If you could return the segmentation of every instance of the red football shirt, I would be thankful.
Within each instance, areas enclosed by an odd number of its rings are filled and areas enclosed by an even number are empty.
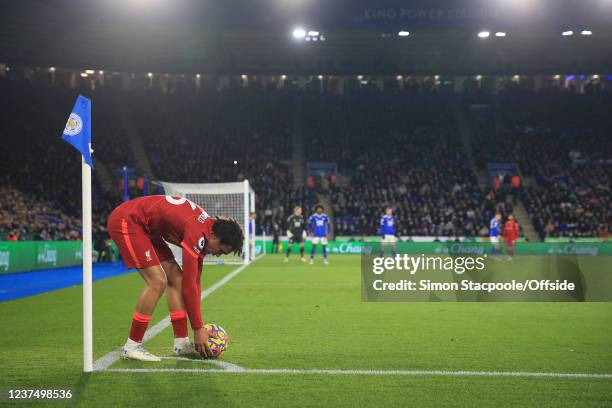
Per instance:
[[[506,241],[515,241],[518,239],[519,235],[519,228],[518,223],[514,220],[509,220],[505,223],[503,231],[503,236]]]
[[[183,278],[182,293],[191,325],[194,330],[201,328],[203,325],[201,313],[201,286],[200,282],[204,253],[205,242],[209,238],[214,220],[200,207],[191,201],[177,196],[162,196],[158,195],[139,198],[129,201],[129,220],[140,225],[152,240],[161,238],[170,243],[182,247],[182,262]]]

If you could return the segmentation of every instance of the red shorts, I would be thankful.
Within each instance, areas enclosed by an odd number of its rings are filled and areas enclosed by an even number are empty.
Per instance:
[[[144,268],[157,265],[165,261],[174,260],[173,253],[163,239],[159,238],[153,238],[145,231],[141,225],[131,218],[129,212],[120,206],[113,211],[109,217],[107,225],[109,234],[111,238],[116,244],[121,254],[124,264],[128,268]]]

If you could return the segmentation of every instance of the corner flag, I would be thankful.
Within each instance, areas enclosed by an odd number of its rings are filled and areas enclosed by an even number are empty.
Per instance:
[[[91,172],[93,168],[91,144],[91,100],[79,95],[62,134],[63,139],[74,146],[81,154],[82,186],[82,214],[83,276],[83,368],[85,372],[93,372],[93,324],[92,301],[93,293],[92,236],[92,205],[91,182]]]
[[[91,156],[91,100],[81,95],[79,95],[72,111],[69,117],[62,135],[62,139],[73,145],[82,155],[86,163],[93,169],[93,164]]]

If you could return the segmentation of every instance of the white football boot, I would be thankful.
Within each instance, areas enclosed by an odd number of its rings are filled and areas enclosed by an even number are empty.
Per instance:
[[[306,263],[306,259],[303,257],[300,258],[301,262]]]
[[[314,260],[312,259],[310,259],[309,264],[312,264],[310,265],[314,264]]]
[[[326,258],[325,260],[324,258],[323,263],[327,265],[328,263],[329,265],[329,262]]]
[[[188,356],[192,355],[197,354],[195,347],[189,340],[189,338],[185,338],[183,339],[175,339],[173,351],[174,355],[179,356]]]
[[[285,257],[284,259],[284,263],[287,263],[289,260],[289,258]]]
[[[153,362],[160,362],[162,359],[154,355],[149,352],[140,344],[133,348],[124,348],[121,353],[121,359],[129,359],[142,361]]]

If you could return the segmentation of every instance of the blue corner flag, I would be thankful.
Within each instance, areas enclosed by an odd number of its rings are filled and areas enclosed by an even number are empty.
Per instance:
[[[75,147],[82,155],[86,163],[93,169],[93,164],[91,156],[91,100],[81,95],[79,95],[72,111],[69,117],[62,135],[63,139]]]

